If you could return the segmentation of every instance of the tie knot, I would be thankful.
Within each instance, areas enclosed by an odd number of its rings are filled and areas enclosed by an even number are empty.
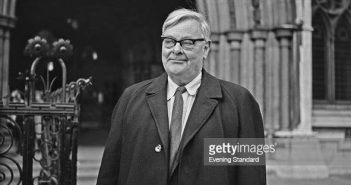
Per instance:
[[[183,93],[187,90],[186,89],[184,86],[179,86],[176,90],[176,94],[178,92],[182,94]]]

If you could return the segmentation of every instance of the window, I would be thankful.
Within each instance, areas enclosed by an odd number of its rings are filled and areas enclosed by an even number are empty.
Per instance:
[[[350,32],[351,34],[351,28],[350,23],[344,15],[339,21],[335,33],[335,42],[334,40],[335,46],[335,97],[336,101],[341,100],[351,100],[351,37]]]
[[[329,16],[322,11],[315,11],[312,24],[314,28],[312,42],[312,52],[313,67],[312,71],[313,77],[313,99],[315,104],[351,104],[351,28],[351,15],[346,12],[337,16]]]

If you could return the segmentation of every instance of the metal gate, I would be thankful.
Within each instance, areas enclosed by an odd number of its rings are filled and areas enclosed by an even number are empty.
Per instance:
[[[20,79],[25,80],[25,88],[22,102],[15,98],[12,99],[8,96],[0,100],[0,184],[17,184],[30,185],[35,184],[52,185],[56,184],[65,185],[72,185],[76,184],[77,165],[77,146],[79,106],[78,99],[80,93],[86,86],[91,84],[91,78],[87,79],[79,79],[66,85],[66,68],[65,61],[72,53],[73,48],[68,40],[59,39],[51,45],[44,39],[37,37],[30,39],[24,53],[36,59],[32,62],[30,71],[20,75]],[[50,77],[52,68],[55,63],[61,67],[62,75],[61,79],[62,87],[52,91],[53,84],[58,79]],[[40,63],[47,66],[46,71],[46,78],[36,73],[36,70]],[[41,88],[38,88],[41,80]],[[38,94],[41,94],[41,98],[38,98]]]

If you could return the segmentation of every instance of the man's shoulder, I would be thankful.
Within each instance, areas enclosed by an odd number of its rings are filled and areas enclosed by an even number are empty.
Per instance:
[[[224,97],[228,97],[233,101],[239,104],[242,104],[253,103],[257,104],[257,101],[251,92],[246,88],[238,84],[222,80],[219,80],[220,86],[221,84],[222,92]]]
[[[146,92],[146,91],[150,85],[152,85],[154,83],[158,83],[163,76],[164,75],[160,75],[160,76],[150,79],[139,82],[134,84],[130,86],[125,89],[125,93],[133,93],[133,94],[135,93]]]
[[[125,91],[129,92],[133,92],[143,90],[147,88],[152,82],[155,79],[147,79],[149,80],[145,80],[134,84],[128,87],[127,87]]]
[[[238,84],[231,82],[219,79],[218,80],[222,88],[225,93],[228,93],[235,96],[242,96],[246,95],[251,94],[249,90],[246,88]]]

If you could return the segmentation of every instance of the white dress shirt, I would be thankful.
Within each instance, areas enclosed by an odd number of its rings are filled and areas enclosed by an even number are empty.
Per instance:
[[[183,105],[182,124],[182,130],[181,134],[183,134],[184,129],[191,110],[193,104],[197,93],[197,91],[201,84],[202,72],[200,72],[198,76],[197,76],[190,82],[186,85],[185,86],[186,90],[187,91],[182,94],[183,100]],[[178,87],[179,87],[176,83],[172,81],[172,80],[168,75],[167,94],[167,106],[168,110],[169,126],[170,128],[172,113],[175,92]]]

